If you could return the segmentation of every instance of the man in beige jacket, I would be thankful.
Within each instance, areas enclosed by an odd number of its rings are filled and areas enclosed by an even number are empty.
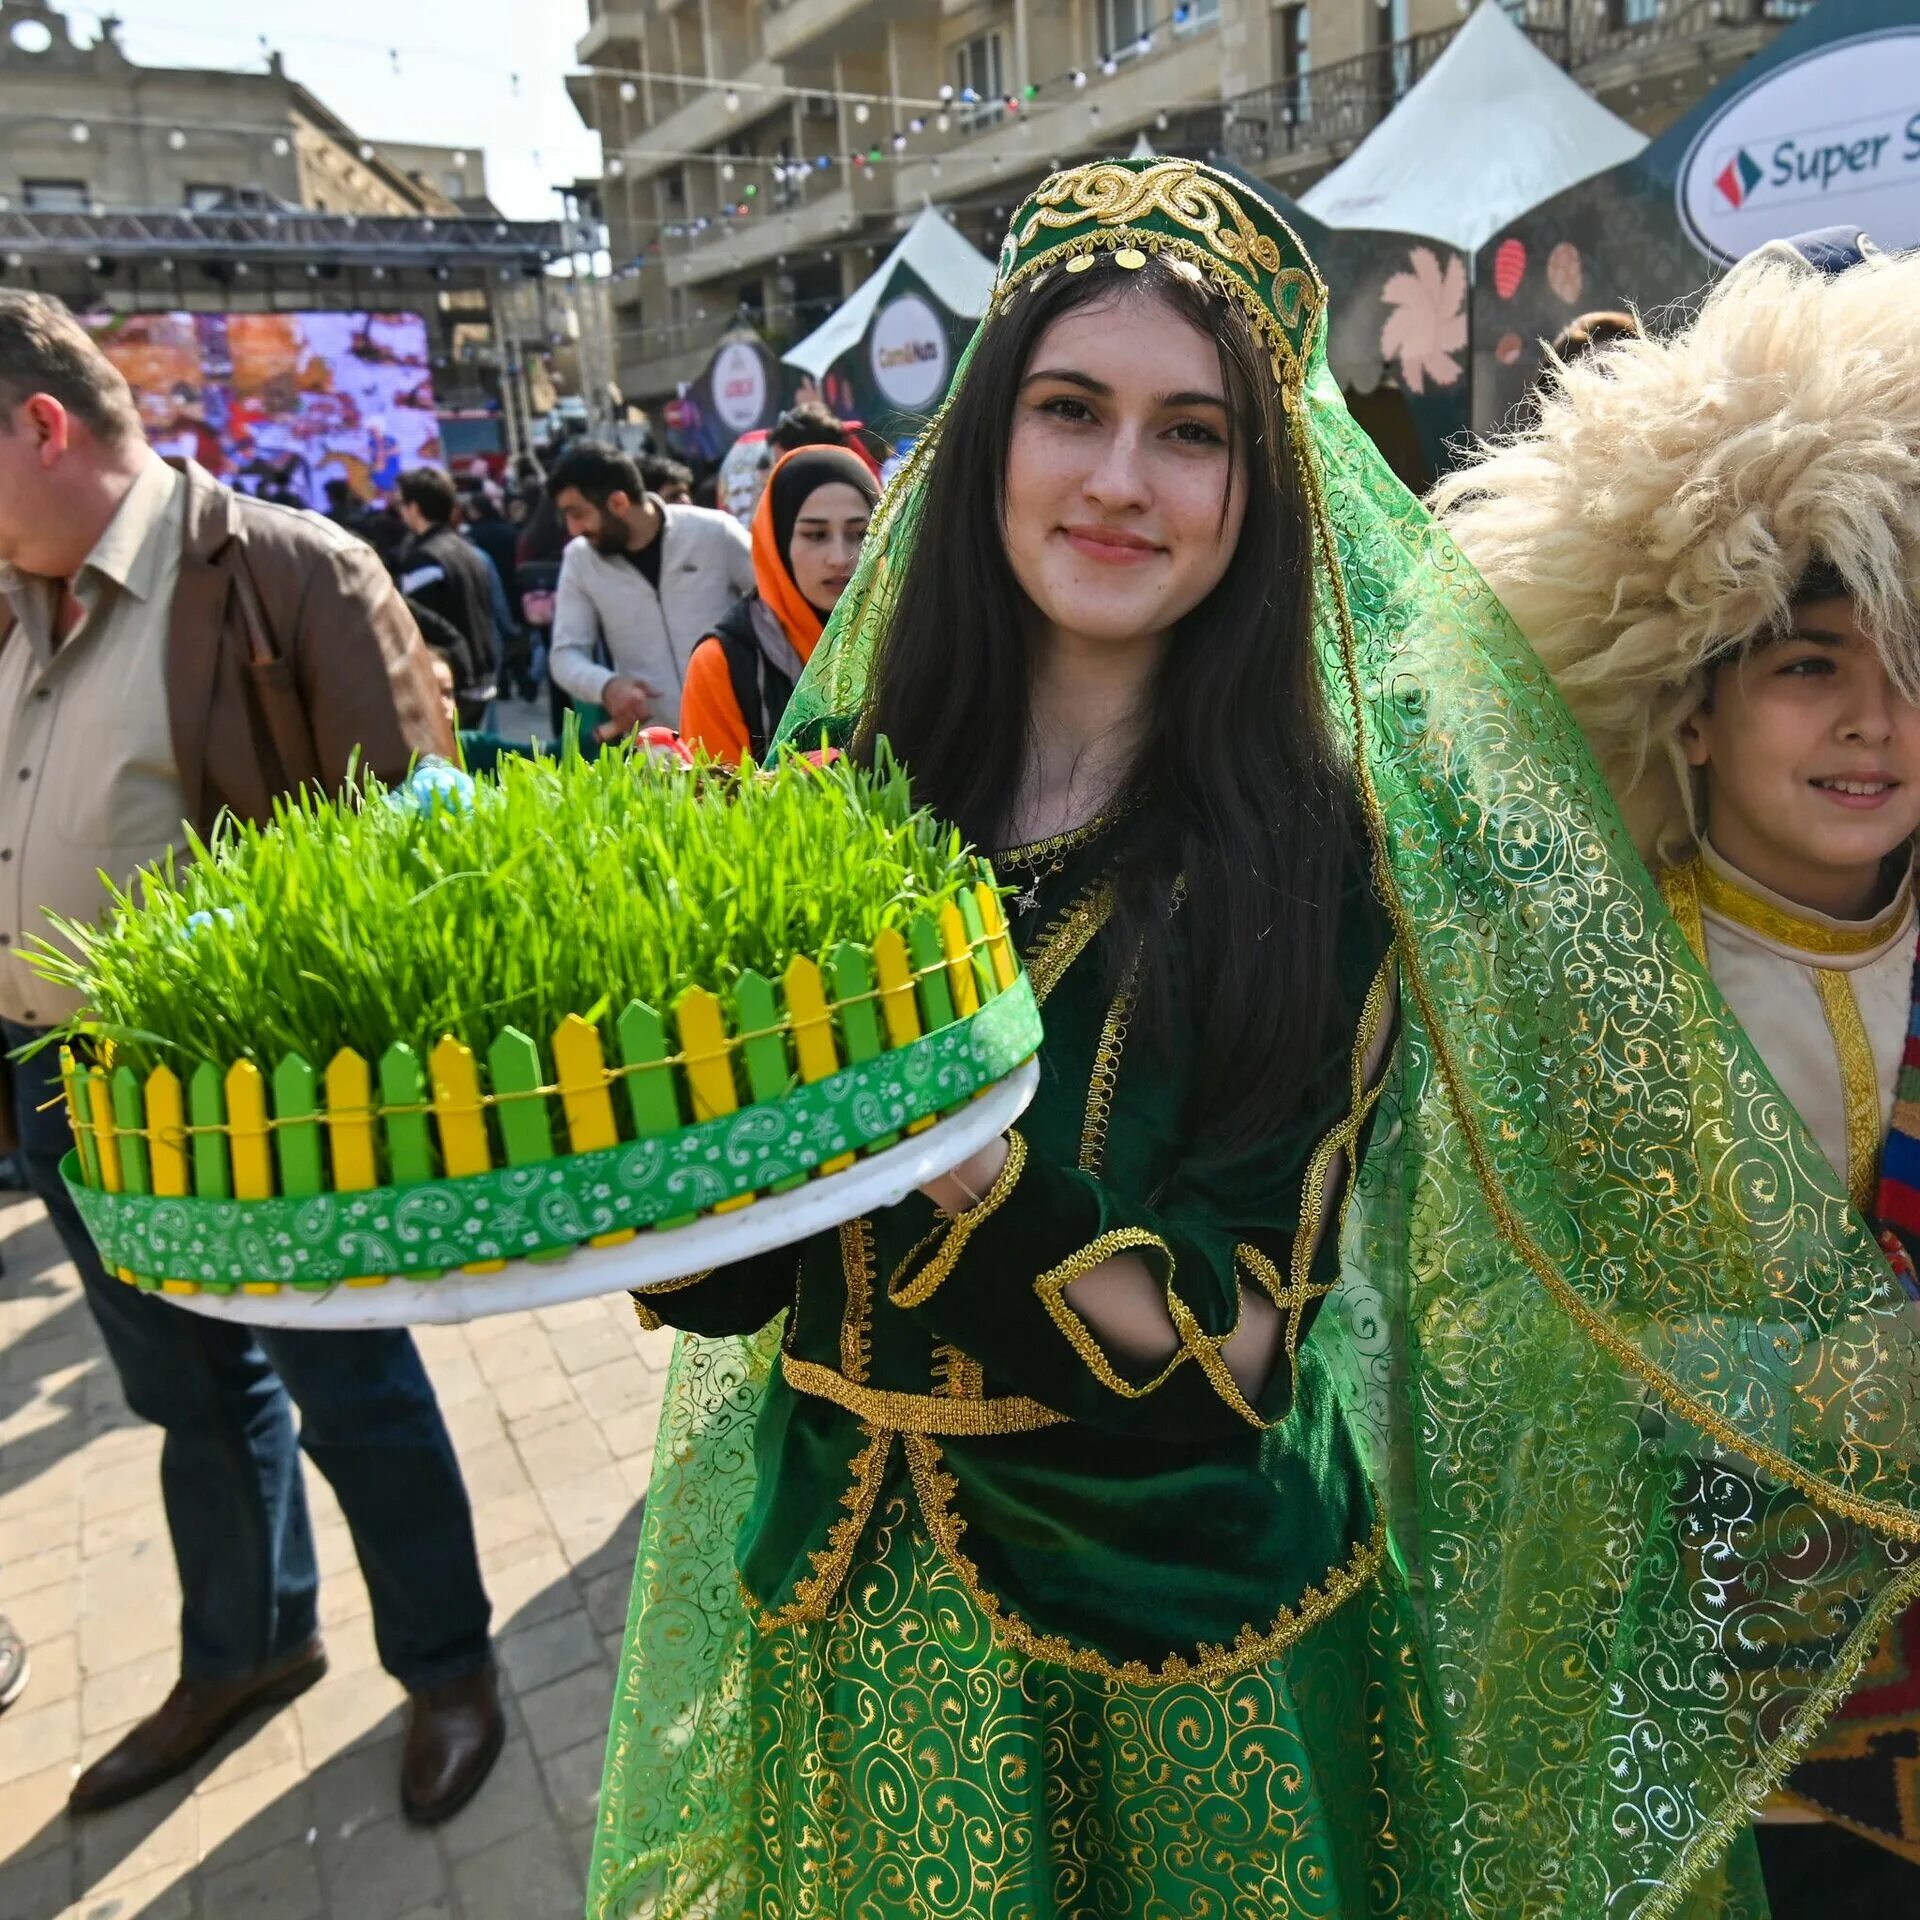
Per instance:
[[[17,1052],[80,1010],[19,959],[27,937],[49,933],[45,910],[84,920],[106,907],[99,871],[120,880],[184,842],[183,821],[208,832],[220,811],[265,820],[276,798],[304,785],[337,791],[357,760],[391,782],[420,754],[452,748],[423,642],[374,553],[321,517],[244,498],[193,465],[170,467],[146,445],[127,384],[63,307],[39,296],[0,289],[0,1014],[23,1164],[76,1265],[130,1407],[165,1430],[160,1479],[183,1592],[180,1680],[164,1702],[78,1778],[69,1803],[81,1813],[127,1799],[181,1772],[253,1710],[292,1699],[326,1671],[317,1625],[317,1569],[297,1448],[325,1472],[343,1507],[368,1581],[381,1660],[412,1697],[400,1792],[404,1812],[419,1822],[445,1818],[478,1788],[504,1735],[468,1500],[431,1387],[408,1334],[258,1331],[198,1317],[108,1276],[57,1174],[66,1142],[49,1049],[23,1061]]]

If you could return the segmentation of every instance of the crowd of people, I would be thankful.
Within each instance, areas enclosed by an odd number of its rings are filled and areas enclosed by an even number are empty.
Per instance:
[[[771,434],[749,521],[700,503],[685,467],[582,440],[494,487],[421,468],[380,509],[338,496],[326,517],[251,500],[147,448],[123,380],[55,302],[0,291],[0,1023],[18,1153],[75,1266],[130,1406],[165,1432],[160,1484],[183,1591],[178,1684],[73,1785],[76,1814],[142,1794],[326,1672],[300,1450],[334,1485],[368,1580],[381,1660],[410,1697],[398,1798],[409,1820],[444,1821],[485,1781],[505,1732],[461,1467],[408,1334],[253,1331],[185,1313],[107,1273],[58,1174],[65,1124],[45,1037],[79,1010],[18,959],[21,942],[226,814],[263,821],[286,792],[504,751],[496,703],[549,693],[591,751],[667,735],[731,764],[793,740],[910,768],[918,797],[993,856],[1046,1022],[1038,1090],[1019,1124],[896,1206],[764,1257],[637,1290],[641,1319],[693,1335],[651,1497],[674,1515],[618,1688],[589,1912],[904,1912],[921,1884],[952,1914],[1641,1912],[1748,1920],[1915,1904],[1920,1614],[1910,1615],[1920,1309],[1920,931],[1912,875],[1920,780],[1920,260],[1833,245],[1764,249],[1667,333],[1609,314],[1567,335],[1525,417],[1416,503],[1352,425],[1320,360],[1326,291],[1273,210],[1205,169],[1153,158],[1051,186],[1008,250],[967,371],[888,506],[884,566],[871,550],[878,476],[832,416],[798,409]],[[0,1708],[27,1684],[28,1650],[0,1631]]]

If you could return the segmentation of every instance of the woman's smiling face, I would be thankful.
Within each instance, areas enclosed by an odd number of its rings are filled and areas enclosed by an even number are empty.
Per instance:
[[[1230,405],[1215,341],[1153,297],[1121,298],[1077,306],[1048,327],[1036,344],[1015,400],[1005,482],[1005,542],[1014,578],[1050,629],[1114,645],[1165,633],[1212,592],[1231,560],[1246,507],[1244,460],[1230,445]]]

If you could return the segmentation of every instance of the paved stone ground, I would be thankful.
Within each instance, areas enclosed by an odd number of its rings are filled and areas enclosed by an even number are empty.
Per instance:
[[[181,1782],[87,1821],[69,1822],[63,1802],[75,1773],[162,1699],[177,1673],[177,1589],[158,1491],[158,1434],[128,1413],[69,1264],[36,1201],[0,1195],[0,1604],[32,1644],[30,1689],[0,1720],[0,1913],[8,1920],[578,1920],[612,1684],[668,1352],[667,1334],[642,1334],[623,1298],[422,1331],[420,1340],[466,1472],[489,1587],[510,1730],[503,1756],[477,1800],[437,1832],[415,1833],[399,1819],[397,1776],[403,1694],[376,1663],[366,1594],[344,1523],[324,1479],[307,1472],[323,1575],[322,1616],[333,1670],[298,1703],[243,1728]]]

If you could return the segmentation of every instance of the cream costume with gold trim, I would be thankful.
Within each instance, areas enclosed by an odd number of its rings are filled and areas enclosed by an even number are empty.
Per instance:
[[[1754,881],[1705,844],[1697,860],[1664,873],[1661,883],[1668,905],[1766,1064],[1863,1211],[1871,1209],[1907,1035],[1916,945],[1916,911],[1911,873],[1885,910],[1865,921],[1834,919],[1797,905]]]

